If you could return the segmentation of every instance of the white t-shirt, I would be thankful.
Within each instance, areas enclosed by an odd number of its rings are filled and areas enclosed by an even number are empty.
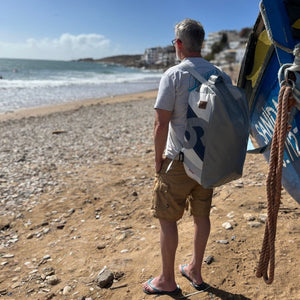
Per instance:
[[[171,119],[169,124],[169,128],[165,154],[168,158],[173,159],[179,153],[183,146],[186,123],[186,118],[188,103],[189,91],[195,88],[199,83],[191,74],[181,69],[181,64],[189,64],[200,73],[203,77],[207,79],[214,74],[220,74],[220,70],[218,69],[212,64],[200,57],[185,58],[181,63],[168,69],[163,75],[160,82],[157,98],[154,108],[172,111]],[[222,77],[231,82],[231,79],[223,72]]]

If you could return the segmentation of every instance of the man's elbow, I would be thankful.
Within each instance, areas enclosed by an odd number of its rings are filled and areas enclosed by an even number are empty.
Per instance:
[[[171,116],[171,112],[164,110],[157,109],[156,111],[155,122],[155,127],[158,127],[164,129],[164,128],[168,128]]]
[[[168,128],[169,124],[169,122],[162,120],[160,120],[156,119],[154,125],[155,128],[162,129]]]

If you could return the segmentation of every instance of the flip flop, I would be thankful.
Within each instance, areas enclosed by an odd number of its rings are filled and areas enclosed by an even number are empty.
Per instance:
[[[200,291],[205,291],[209,289],[210,287],[211,286],[206,283],[204,282],[200,283],[202,284],[197,284],[193,282],[191,278],[187,275],[183,268],[186,266],[188,266],[186,263],[185,265],[181,265],[181,275],[189,280],[191,285],[197,290]]]
[[[170,296],[174,295],[178,295],[181,291],[180,287],[177,284],[177,288],[175,290],[171,291],[166,291],[160,290],[154,287],[151,283],[154,278],[147,280],[147,285],[154,291],[152,292],[151,292],[143,288],[143,290],[146,294],[153,295],[170,295]]]

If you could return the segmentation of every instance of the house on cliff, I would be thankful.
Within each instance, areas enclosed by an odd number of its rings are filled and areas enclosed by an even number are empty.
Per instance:
[[[174,65],[175,63],[176,58],[175,49],[173,46],[169,46],[165,47],[161,47],[147,48],[144,53],[142,57],[142,61],[147,65],[152,65],[167,66]]]

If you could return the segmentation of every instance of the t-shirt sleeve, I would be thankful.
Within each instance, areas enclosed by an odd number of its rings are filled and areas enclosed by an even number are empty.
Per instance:
[[[175,87],[175,81],[170,74],[166,73],[164,73],[160,81],[158,93],[156,101],[154,108],[162,109],[164,110],[173,111],[175,103],[175,96],[176,92]]]

